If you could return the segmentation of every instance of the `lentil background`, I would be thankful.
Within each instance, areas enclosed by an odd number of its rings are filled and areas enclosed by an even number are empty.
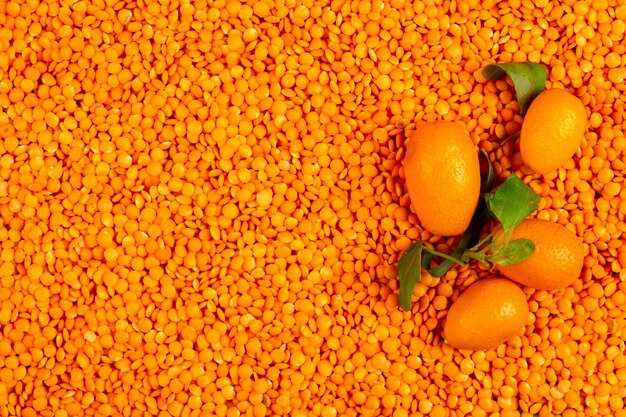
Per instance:
[[[625,157],[624,121],[626,4],[623,0],[567,1],[324,1],[300,0],[67,1],[0,1],[0,416],[409,416],[625,416],[626,378],[626,336]],[[471,281],[494,274],[477,266],[456,268],[438,280],[426,276],[416,289],[412,313],[398,308],[396,261],[413,240],[424,239],[446,252],[456,240],[439,239],[422,230],[408,203],[401,165],[406,134],[421,120],[454,119],[465,124],[476,144],[488,153],[500,177],[515,171],[543,197],[537,217],[565,224],[586,242],[584,274],[570,289],[552,292],[527,290],[531,311],[525,334],[494,350],[474,353],[450,349],[440,336],[448,305]],[[519,130],[522,121],[510,82],[485,82],[479,69],[492,62],[539,61],[549,69],[548,87],[565,88],[584,100],[591,123],[580,151],[563,168],[545,176],[532,176],[522,165],[515,142],[497,143]]]

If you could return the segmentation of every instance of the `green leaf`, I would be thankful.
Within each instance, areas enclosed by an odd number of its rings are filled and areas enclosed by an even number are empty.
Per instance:
[[[505,74],[509,76],[513,82],[522,115],[526,110],[534,98],[544,89],[547,77],[547,73],[545,68],[542,64],[527,62],[522,63],[504,63],[487,65],[482,71],[483,76],[488,80],[494,81],[502,78]]]
[[[527,260],[535,251],[535,245],[531,240],[522,238],[503,243],[492,248],[492,253],[487,258],[488,260],[497,265],[504,266],[510,266]]]
[[[399,296],[401,308],[406,311],[410,311],[412,295],[416,284],[421,280],[422,256],[422,250],[423,244],[420,240],[419,242],[412,244],[402,255],[398,263],[398,275],[400,283]]]
[[[493,214],[501,223],[505,233],[511,232],[519,223],[536,209],[541,198],[527,185],[515,175],[510,175],[504,182],[493,191],[483,195],[489,209]]]

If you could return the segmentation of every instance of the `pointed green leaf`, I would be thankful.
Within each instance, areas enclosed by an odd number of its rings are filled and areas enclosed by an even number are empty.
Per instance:
[[[493,191],[483,195],[489,209],[493,214],[501,223],[505,233],[512,231],[519,223],[536,209],[541,198],[527,185],[515,175],[510,175],[504,182]]]
[[[410,312],[412,295],[416,285],[421,279],[422,257],[422,250],[423,244],[421,241],[411,245],[402,255],[398,263],[398,275],[400,283],[399,293],[400,305],[403,310]]]
[[[535,251],[535,245],[531,240],[522,238],[503,243],[492,248],[492,253],[488,256],[488,260],[497,265],[504,266],[510,266],[527,260]]]
[[[510,77],[514,85],[518,102],[520,107],[520,113],[524,113],[534,98],[544,89],[547,77],[547,73],[545,68],[542,64],[527,62],[521,63],[504,63],[487,65],[482,71],[483,76],[488,80],[497,80],[506,75]]]

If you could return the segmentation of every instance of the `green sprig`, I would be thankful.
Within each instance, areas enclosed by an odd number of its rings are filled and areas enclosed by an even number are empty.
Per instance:
[[[491,264],[506,266],[522,262],[527,259],[534,253],[535,247],[534,243],[527,239],[510,240],[511,232],[519,223],[536,209],[541,197],[516,176],[511,174],[501,185],[490,191],[483,193],[477,209],[468,228],[462,237],[456,249],[450,254],[445,254],[428,247],[421,241],[414,243],[403,254],[398,264],[398,274],[400,282],[400,307],[406,311],[410,310],[412,296],[415,286],[421,280],[422,268],[434,277],[440,277],[455,264],[464,265],[472,261],[477,261],[487,266]],[[480,240],[480,233],[487,222],[494,217],[498,223],[492,231]],[[433,266],[433,262],[436,257],[444,259],[440,264]],[[502,230],[502,238],[498,233]]]

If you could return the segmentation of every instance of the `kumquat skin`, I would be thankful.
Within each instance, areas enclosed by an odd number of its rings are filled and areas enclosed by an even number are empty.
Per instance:
[[[0,417],[163,417],[172,416],[475,417],[626,417],[626,186],[626,3],[622,0],[71,0],[0,0]],[[413,292],[410,312],[399,308],[398,261],[414,241],[446,255],[453,251],[461,237],[429,232],[411,206],[404,163],[407,141],[419,125],[452,121],[466,132],[473,150],[491,160],[496,183],[514,174],[542,198],[531,216],[563,226],[583,245],[581,275],[558,290],[519,286],[527,302],[508,340],[481,349],[458,349],[443,334],[449,309],[468,288],[498,273],[477,262],[455,265],[439,278],[424,271]],[[539,62],[548,74],[544,89],[562,89],[582,103],[586,120],[575,149],[544,173],[526,165],[520,151],[519,136],[524,120],[512,79],[487,80],[481,71],[491,63]]]

